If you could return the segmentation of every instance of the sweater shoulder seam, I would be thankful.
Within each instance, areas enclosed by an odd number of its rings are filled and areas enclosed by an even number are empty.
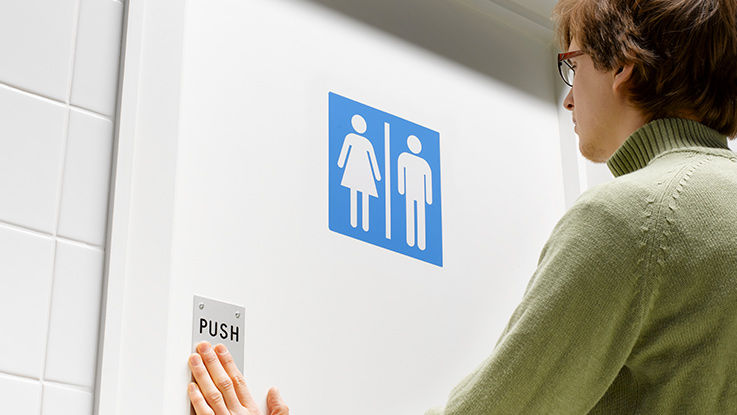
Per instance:
[[[691,161],[674,168],[667,173],[674,173],[670,178],[658,181],[657,185],[663,187],[657,188],[646,198],[647,205],[644,213],[645,219],[642,226],[643,234],[640,243],[642,251],[638,260],[638,264],[643,263],[639,272],[641,276],[646,275],[651,276],[647,279],[650,284],[651,297],[648,305],[644,310],[643,318],[651,312],[654,304],[653,300],[657,298],[658,290],[661,284],[663,270],[666,266],[671,247],[669,246],[673,232],[671,226],[676,222],[672,214],[679,208],[678,200],[691,177],[698,169],[713,159],[713,154],[705,154],[706,157]]]

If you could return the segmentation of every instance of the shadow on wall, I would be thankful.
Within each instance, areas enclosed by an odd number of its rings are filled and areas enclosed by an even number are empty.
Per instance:
[[[344,0],[304,0],[326,7],[411,43],[520,90],[541,100],[550,102],[555,99],[548,79],[540,79],[540,66],[549,66],[551,71],[556,71],[554,60],[548,54],[552,55],[552,32],[550,45],[546,45],[502,24],[463,1],[433,0],[374,0],[366,1]]]

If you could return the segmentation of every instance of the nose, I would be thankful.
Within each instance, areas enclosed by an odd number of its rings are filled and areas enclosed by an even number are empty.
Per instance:
[[[572,111],[574,107],[572,92],[572,88],[571,88],[565,98],[563,102],[563,104],[564,108],[570,111]]]

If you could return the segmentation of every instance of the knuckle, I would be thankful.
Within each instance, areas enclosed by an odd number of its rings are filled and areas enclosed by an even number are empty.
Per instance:
[[[215,390],[216,391],[209,391],[207,394],[207,401],[214,405],[217,405],[223,402],[223,397],[221,393],[219,391]]]
[[[196,377],[200,378],[204,378],[205,376],[209,376],[209,373],[206,368],[202,366],[197,366],[199,367],[195,367],[193,371]]]
[[[211,364],[218,361],[218,359],[216,355],[214,353],[210,352],[203,355],[203,361],[207,364]]]
[[[244,376],[239,374],[233,377],[233,381],[235,386],[241,389],[246,387],[246,381]]]
[[[217,385],[218,389],[225,392],[225,391],[229,391],[233,389],[233,381],[231,381],[231,379],[226,377],[222,379],[218,380]]]
[[[221,359],[224,364],[228,364],[233,362],[233,358],[231,354],[226,351],[225,353],[221,354]]]

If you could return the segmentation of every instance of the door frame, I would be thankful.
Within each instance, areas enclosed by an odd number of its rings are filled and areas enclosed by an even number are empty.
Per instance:
[[[186,0],[126,0],[118,89],[118,99],[106,245],[106,255],[94,404],[95,414],[165,413],[163,382],[166,364],[161,357],[166,355],[171,253],[178,132],[179,128],[179,102]]]

